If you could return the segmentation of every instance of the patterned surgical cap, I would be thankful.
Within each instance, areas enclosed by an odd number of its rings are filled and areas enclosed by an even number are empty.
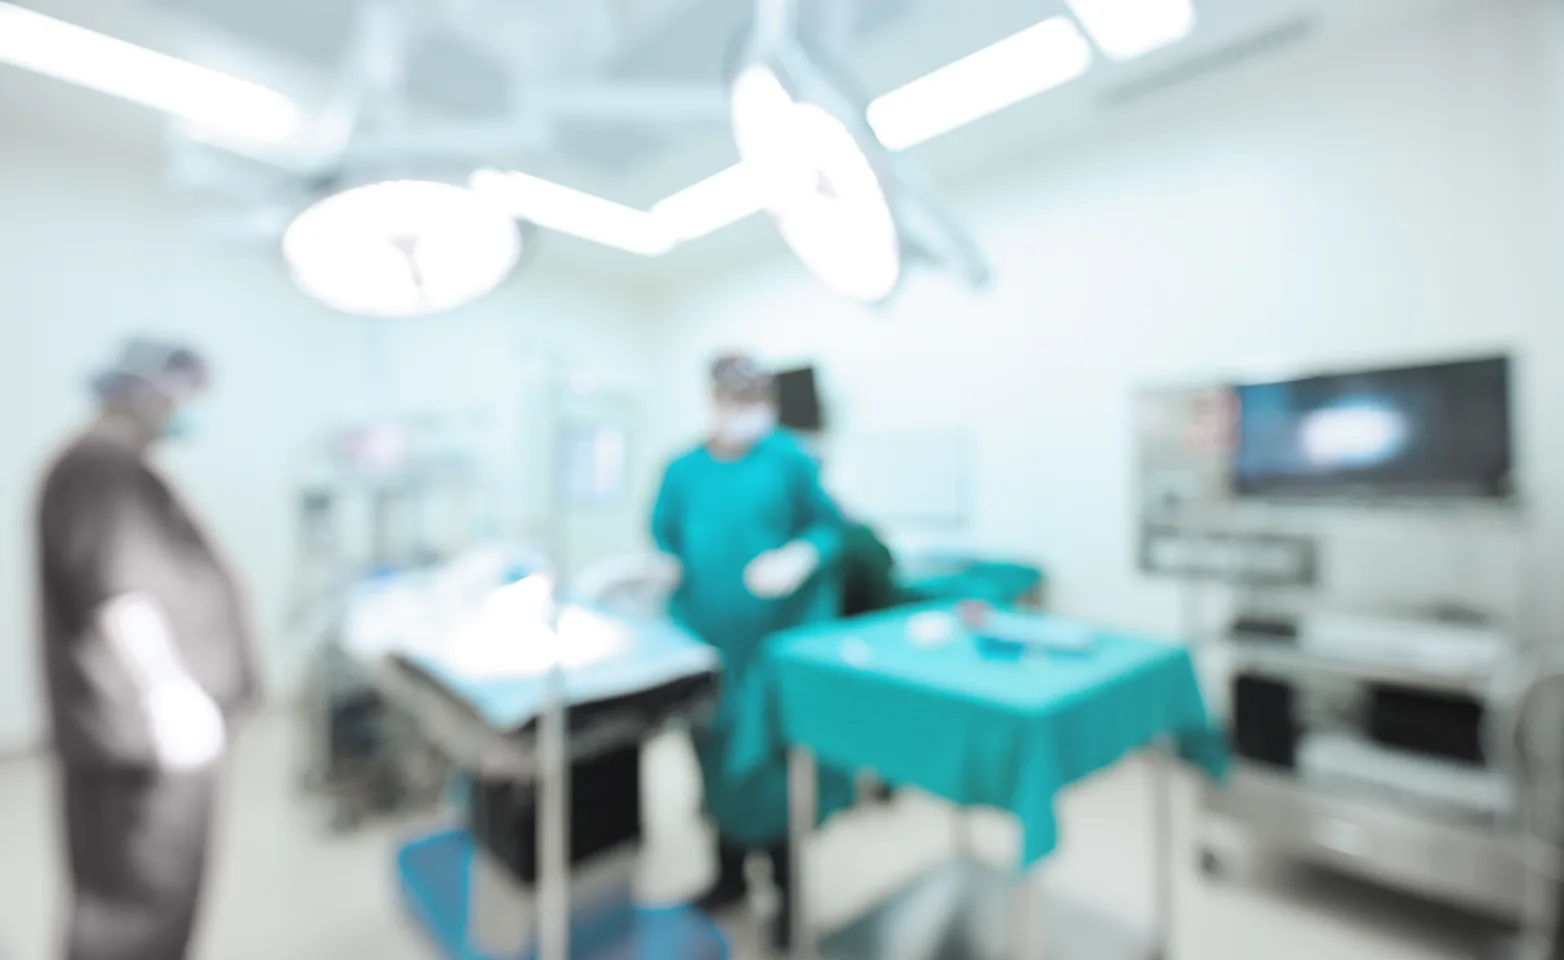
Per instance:
[[[771,374],[765,371],[749,356],[735,353],[718,357],[711,365],[711,374],[715,396],[720,400],[739,403],[755,403],[772,399],[773,381]]]
[[[117,358],[108,366],[93,377],[90,386],[101,401],[113,401],[125,398],[137,387],[148,386],[170,395],[179,396],[195,392],[204,386],[208,377],[208,367],[204,359],[192,348],[180,343],[138,336],[126,342]]]

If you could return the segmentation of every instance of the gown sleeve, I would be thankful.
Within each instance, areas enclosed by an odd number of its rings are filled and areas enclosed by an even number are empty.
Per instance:
[[[682,560],[682,541],[679,519],[682,500],[680,474],[677,461],[666,469],[659,490],[652,513],[651,524],[653,538],[657,549]]]
[[[47,510],[43,533],[45,556],[69,595],[75,615],[84,625],[101,605],[121,595],[152,590],[155,582],[151,577],[163,556],[159,524],[150,495],[134,470],[122,463],[105,462],[80,465],[57,487]]]
[[[818,468],[812,460],[801,454],[797,458],[798,479],[795,485],[796,511],[795,516],[799,518],[800,530],[796,538],[811,543],[818,551],[822,568],[834,565],[840,557],[844,543],[845,521],[838,507],[822,486]]]

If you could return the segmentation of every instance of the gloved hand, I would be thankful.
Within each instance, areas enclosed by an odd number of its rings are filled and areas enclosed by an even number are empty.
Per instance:
[[[156,759],[162,769],[176,772],[197,770],[211,765],[221,756],[226,744],[225,721],[216,704],[192,679],[180,679],[159,684],[145,694],[144,705],[151,729]]]
[[[816,547],[806,541],[795,541],[783,547],[764,553],[751,562],[744,571],[744,584],[754,596],[764,599],[775,599],[790,596],[798,591],[820,566],[820,556]]]

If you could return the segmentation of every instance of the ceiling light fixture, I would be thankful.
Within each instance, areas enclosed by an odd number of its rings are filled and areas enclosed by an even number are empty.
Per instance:
[[[0,1],[0,61],[167,112],[201,127],[253,142],[273,144],[287,142],[302,129],[303,112],[297,103],[275,90]]]
[[[930,199],[918,192],[869,125],[863,101],[854,98],[845,79],[831,74],[819,59],[806,52],[798,38],[796,0],[756,0],[755,30],[732,85],[730,102],[734,137],[754,198],[767,210],[782,238],[809,270],[839,292],[868,304],[887,300],[901,284],[909,261],[920,257],[956,267],[975,286],[987,282],[988,266],[959,225],[936,212]]]
[[[1066,17],[1053,17],[924,76],[875,100],[868,108],[868,120],[879,140],[894,151],[917,145],[1084,75],[1093,61],[1092,48],[1075,24]]]
[[[645,256],[658,256],[672,249],[676,239],[655,215],[520,172],[492,170],[481,170],[472,174],[468,184],[477,196],[513,217],[523,219],[544,227]]]
[[[1054,16],[878,98],[866,110],[866,119],[878,140],[891,150],[905,150],[1079,77],[1088,71],[1094,58],[1090,44],[1070,19]],[[742,162],[672,195],[651,208],[681,241],[693,240],[726,227],[766,208],[758,176]]]
[[[447,311],[476,300],[494,290],[514,270],[521,253],[521,237],[515,221],[463,187],[441,182],[405,180],[383,182],[350,189],[317,202],[297,217],[284,235],[282,250],[296,283],[307,293],[330,306],[352,315],[389,318],[427,315]]]
[[[808,269],[828,285],[855,300],[879,303],[894,293],[903,275],[904,253],[892,210],[863,138],[850,129],[851,118],[835,113],[784,86],[785,54],[780,48],[744,67],[734,80],[731,99],[733,135],[749,176],[783,240]]]
[[[1110,58],[1122,61],[1136,58],[1183,39],[1193,31],[1197,16],[1193,0],[1067,0],[1070,7],[1100,49]]]
[[[762,211],[765,207],[758,182],[749,167],[740,162],[673,194],[653,206],[652,213],[674,237],[681,242],[700,238]]]
[[[862,302],[877,303],[891,296],[902,279],[904,256],[898,226],[874,162],[847,125],[820,105],[793,101],[770,69],[754,64],[743,71],[734,83],[734,132],[751,177],[785,242],[812,273],[836,290]]]

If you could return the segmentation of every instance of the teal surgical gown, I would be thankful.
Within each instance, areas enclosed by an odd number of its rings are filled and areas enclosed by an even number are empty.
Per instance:
[[[778,750],[763,767],[736,774],[728,761],[736,711],[757,701],[754,686],[765,681],[756,668],[768,637],[776,631],[835,616],[839,601],[836,567],[845,527],[840,513],[821,487],[815,463],[787,433],[775,430],[738,460],[719,460],[702,446],[674,461],[666,471],[651,520],[657,547],[681,561],[685,575],[670,604],[673,618],[720,651],[724,662],[724,696],[712,726],[696,736],[708,811],[726,840],[748,846],[774,845],[787,835],[786,757]],[[744,585],[743,571],[756,557],[799,539],[810,542],[820,551],[821,569],[792,596],[775,600],[755,598]],[[821,770],[821,814],[846,806],[851,796],[851,779],[838,771]]]

